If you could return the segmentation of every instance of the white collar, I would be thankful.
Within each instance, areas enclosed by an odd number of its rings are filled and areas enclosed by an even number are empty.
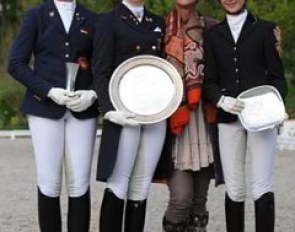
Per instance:
[[[246,20],[248,13],[248,12],[249,11],[245,10],[240,14],[236,15],[232,15],[226,14],[227,21],[230,26],[232,25],[235,26],[242,26]]]
[[[136,15],[140,14],[142,18],[144,11],[144,4],[143,4],[139,6],[135,6],[131,4],[127,0],[123,0],[122,3],[135,15]]]
[[[69,2],[54,0],[54,3],[57,9],[66,10],[75,10],[76,6],[76,0],[71,1],[73,2]]]

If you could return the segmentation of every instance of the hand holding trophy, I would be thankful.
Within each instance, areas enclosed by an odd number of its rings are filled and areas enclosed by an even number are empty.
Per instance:
[[[76,112],[80,112],[84,111],[90,107],[96,99],[97,97],[95,91],[91,90],[81,90],[75,91],[75,85],[77,74],[79,70],[80,65],[76,63],[72,63],[68,62],[67,64],[66,62],[66,74],[67,72],[66,81],[66,90],[69,91],[70,102],[69,100],[66,104],[66,107],[72,111]]]

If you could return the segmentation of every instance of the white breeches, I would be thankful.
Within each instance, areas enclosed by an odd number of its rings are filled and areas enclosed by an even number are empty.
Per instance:
[[[251,155],[252,167],[252,195],[254,200],[259,199],[264,193],[273,192],[273,177],[276,149],[277,129],[269,129],[258,132],[248,132],[244,129],[239,121],[232,123],[222,123],[218,124],[219,132],[219,140],[221,159],[226,186],[226,190],[229,197],[234,201],[240,202],[245,200],[246,196],[246,154],[248,151]]]
[[[30,115],[28,116],[28,120],[31,133],[34,151],[36,160],[38,185],[42,193],[50,197],[58,197],[61,191],[62,181],[63,165],[65,168],[65,174],[67,190],[70,197],[79,197],[86,193],[89,187],[90,183],[91,166],[96,132],[96,119],[94,118],[82,120],[77,119],[69,112],[67,112],[64,117],[58,120],[38,117]]]
[[[119,143],[117,159],[113,172],[107,183],[108,187],[116,194],[116,196],[122,199],[139,200],[143,200],[147,198],[154,173],[160,157],[166,134],[166,120],[155,124],[133,127],[124,127],[122,130]]]

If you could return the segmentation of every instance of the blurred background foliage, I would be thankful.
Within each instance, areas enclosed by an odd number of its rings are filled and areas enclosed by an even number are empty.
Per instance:
[[[7,58],[11,44],[21,24],[23,13],[27,10],[43,2],[42,0],[0,0],[0,129],[6,129],[23,128],[27,127],[25,116],[20,113],[20,106],[24,88],[13,80],[6,72]],[[289,94],[286,102],[288,111],[291,117],[295,118],[295,43],[295,0],[248,0],[248,5],[251,12],[262,18],[274,21],[282,29],[283,45],[283,54],[282,56],[289,84]],[[223,19],[224,15],[219,6],[217,0],[199,0],[198,9],[202,14],[213,17],[219,20]],[[118,0],[76,0],[90,9],[99,13],[109,10]],[[146,0],[147,7],[154,12],[165,16],[173,7],[174,0]]]

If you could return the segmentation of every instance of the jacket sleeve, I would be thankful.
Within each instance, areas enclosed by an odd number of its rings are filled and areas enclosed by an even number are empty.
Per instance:
[[[222,94],[218,87],[217,82],[218,84],[218,68],[216,62],[214,51],[212,45],[212,38],[210,33],[210,29],[206,31],[204,37],[204,42],[205,72],[203,90],[203,95],[206,101],[207,101],[216,106]]]
[[[8,71],[11,75],[15,79],[20,82],[29,89],[41,99],[45,99],[49,91],[53,86],[48,82],[42,78],[34,74],[34,72],[30,66],[30,62],[36,41],[38,30],[38,9],[35,8],[27,12],[24,17],[21,29],[14,41],[11,50],[8,63]]]
[[[265,62],[270,82],[270,84],[276,88],[280,93],[284,100],[287,94],[287,85],[284,73],[284,71],[281,59],[276,47],[276,40],[274,34],[274,30],[273,32],[275,25],[273,24],[269,26],[268,27],[265,33],[264,42],[264,50]]]
[[[110,100],[108,88],[110,79],[114,69],[115,36],[113,15],[110,13],[106,13],[98,18],[96,23],[94,40],[93,53],[93,62],[92,67],[94,80],[95,90],[97,94],[100,108],[103,114],[111,110],[115,110]]]

